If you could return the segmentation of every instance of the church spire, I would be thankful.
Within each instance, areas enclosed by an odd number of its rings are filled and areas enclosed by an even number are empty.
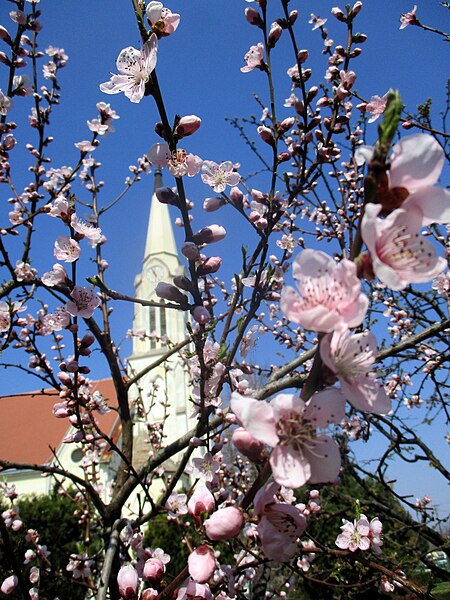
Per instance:
[[[163,187],[162,175],[161,170],[156,168],[154,172],[154,189],[151,202],[150,216],[149,221],[144,256],[144,265],[151,257],[160,256],[163,258],[164,255],[178,256],[173,229],[168,207],[167,205],[160,202],[157,198],[155,193],[158,188]]]

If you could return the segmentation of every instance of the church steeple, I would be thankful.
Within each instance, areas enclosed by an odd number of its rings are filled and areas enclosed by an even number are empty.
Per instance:
[[[148,424],[161,426],[166,443],[178,438],[179,432],[189,430],[193,425],[189,400],[189,385],[186,372],[184,354],[175,354],[143,376],[138,385],[133,386],[131,393],[136,407],[135,438],[135,453],[142,456],[143,461],[148,455],[149,447],[144,445],[142,441],[149,437]],[[159,282],[173,283],[173,277],[184,273],[184,268],[179,259],[168,206],[159,202],[154,191],[163,186],[161,171],[155,168],[154,175],[154,188],[152,197],[141,273],[135,277],[135,297],[164,304],[162,300],[155,295],[155,288]],[[146,306],[136,303],[134,307],[132,355],[128,359],[128,370],[130,377],[134,377],[166,354],[172,345],[184,340],[187,334],[186,322],[189,317],[185,312],[160,306]]]
[[[157,189],[163,187],[162,173],[160,169],[155,169],[154,174],[154,188],[151,203],[150,216],[148,226],[144,257],[144,264],[150,257],[164,254],[178,257],[173,229],[170,217],[168,206],[158,201],[156,194]]]

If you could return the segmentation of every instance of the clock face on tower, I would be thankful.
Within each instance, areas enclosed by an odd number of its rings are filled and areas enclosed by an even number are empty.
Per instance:
[[[168,274],[167,270],[164,265],[158,263],[154,263],[149,266],[146,270],[146,276],[153,290],[159,282],[166,278]]]

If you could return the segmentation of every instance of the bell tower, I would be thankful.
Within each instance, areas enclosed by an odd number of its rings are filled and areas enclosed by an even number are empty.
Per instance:
[[[186,339],[188,316],[185,312],[159,306],[146,306],[136,303],[134,307],[133,332],[133,353],[128,359],[128,376],[132,379],[141,373],[144,375],[132,386],[130,395],[133,399],[135,460],[139,463],[146,460],[154,445],[158,446],[158,438],[164,446],[176,439],[195,425],[195,419],[191,419],[192,406],[189,400],[188,378],[183,355],[185,348],[157,364],[177,344]],[[135,297],[146,300],[152,300],[160,304],[164,302],[155,295],[155,288],[159,282],[172,283],[173,277],[184,273],[184,268],[179,259],[168,206],[159,202],[154,191],[163,186],[161,171],[155,168],[154,175],[154,189],[152,198],[144,253],[141,272],[135,277]],[[152,364],[158,365],[148,370]]]

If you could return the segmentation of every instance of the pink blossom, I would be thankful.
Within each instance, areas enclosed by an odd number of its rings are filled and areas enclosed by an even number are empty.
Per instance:
[[[368,123],[371,123],[378,119],[384,112],[387,102],[387,96],[382,97],[375,95],[370,98],[370,101],[365,105],[365,111],[371,114],[370,118],[368,119]]]
[[[243,528],[244,522],[244,518],[240,509],[234,506],[227,506],[229,507],[222,508],[213,513],[204,523],[207,537],[213,541],[230,539],[237,536]]]
[[[28,263],[18,260],[15,267],[14,271],[17,281],[23,281],[27,283],[35,280],[37,274],[37,270]]]
[[[0,333],[9,331],[11,323],[10,309],[8,304],[4,301],[0,301]]]
[[[338,547],[342,549],[347,549],[354,553],[357,549],[364,550],[368,550],[370,547],[370,542],[369,535],[370,527],[367,518],[362,514],[360,519],[354,521],[353,523],[343,518],[343,524],[341,527],[342,533],[337,538],[335,542]]]
[[[92,317],[94,310],[100,305],[100,301],[95,292],[93,287],[87,287],[75,286],[70,295],[73,300],[66,303],[65,308],[70,315],[84,318],[88,318]]]
[[[217,566],[214,554],[211,548],[205,545],[201,545],[191,552],[188,558],[188,571],[192,579],[199,583],[206,583],[212,576]]]
[[[370,370],[376,359],[377,343],[375,336],[367,331],[363,333],[351,334],[349,330],[343,328],[332,333],[324,336],[320,344],[320,355],[326,366],[338,377],[342,391],[347,400],[357,409],[378,414],[387,414],[391,408],[391,402],[382,385]]]
[[[256,495],[254,504],[255,512],[260,518],[257,529],[263,551],[267,558],[280,562],[288,561],[297,551],[297,540],[302,534],[306,528],[307,523],[305,517],[301,514],[300,510],[291,504],[279,500],[276,495],[280,490],[280,485],[272,482],[259,490]]]
[[[81,252],[79,244],[73,239],[66,236],[59,236],[55,242],[54,247],[54,255],[57,260],[62,260],[69,263],[75,262],[79,257]]]
[[[216,193],[221,193],[225,191],[227,185],[234,186],[238,184],[240,180],[240,175],[234,171],[234,164],[230,161],[223,162],[219,165],[213,161],[207,160],[203,161],[201,178],[204,183],[211,186]]]
[[[202,584],[192,580],[193,579],[187,579],[184,583],[178,590],[178,594],[176,600],[212,600],[213,596],[209,587],[208,584]]]
[[[75,213],[71,217],[71,226],[80,237],[87,238],[90,242],[91,247],[95,247],[104,240],[102,233],[100,228],[88,223],[77,217]]]
[[[172,155],[168,164],[168,168],[174,177],[181,177],[187,175],[190,177],[194,176],[199,172],[202,167],[203,161],[198,155],[188,154],[182,149],[177,149]]]
[[[117,583],[119,588],[119,592],[124,600],[137,600],[138,596],[139,583],[139,579],[137,571],[131,566],[127,565],[120,568],[117,577]]]
[[[368,306],[368,299],[361,291],[361,284],[356,274],[356,265],[352,262],[345,259],[338,264],[328,255],[320,251],[306,249],[294,260],[293,269],[293,277],[300,282],[297,285],[301,296],[292,287],[286,286],[282,289],[280,305],[282,311],[288,319],[301,325],[307,329],[324,332],[330,332],[344,325],[349,328],[361,325]]]
[[[273,477],[278,484],[291,488],[302,487],[307,481],[314,483],[333,481],[338,477],[341,462],[339,449],[334,440],[325,435],[317,435],[316,428],[325,428],[331,423],[339,423],[344,416],[345,401],[339,389],[330,388],[314,394],[307,403],[292,394],[280,394],[269,403],[242,396],[236,392],[231,393],[231,408],[242,424],[253,436],[273,448],[270,459]]]
[[[370,254],[373,271],[378,278],[389,288],[395,290],[401,290],[411,283],[421,283],[431,280],[446,269],[446,261],[442,258],[438,257],[434,245],[419,233],[423,223],[423,216],[420,210],[414,206],[394,210],[384,220],[377,217],[382,209],[382,205],[370,203],[366,205],[361,227],[361,234]]]
[[[120,53],[116,62],[116,67],[120,74],[113,74],[110,81],[100,84],[100,90],[105,93],[112,94],[124,92],[125,96],[131,100],[131,102],[138,103],[143,98],[145,91],[145,87],[149,80],[150,76],[156,65],[157,57],[157,36],[153,33],[149,39],[140,50],[130,47],[123,49]]]
[[[201,478],[208,482],[212,482],[215,474],[220,468],[219,462],[214,459],[211,453],[207,452],[202,458],[196,458],[192,459],[192,475],[197,478]]]
[[[343,524],[341,527],[342,532],[338,537],[335,542],[338,547],[342,549],[347,549],[354,553],[357,550],[368,550],[370,547],[376,554],[380,555],[383,543],[381,539],[382,527],[381,521],[376,517],[369,522],[365,515],[361,514],[359,519],[353,522],[343,519]]]
[[[80,150],[82,152],[90,152],[94,151],[97,147],[97,146],[86,140],[84,140],[73,144],[77,147],[76,148]]]
[[[18,584],[18,579],[16,575],[11,575],[4,580],[0,588],[0,590],[3,594],[8,595],[9,595],[14,591]]]
[[[58,196],[53,202],[49,211],[48,214],[53,217],[58,217],[64,220],[68,220],[69,214],[69,208],[68,201],[62,196]]]
[[[323,26],[327,21],[327,19],[324,19],[319,17],[312,13],[310,15],[311,18],[308,22],[313,25],[312,31],[316,30]]]
[[[42,283],[48,287],[52,287],[56,285],[64,284],[68,282],[68,276],[66,271],[63,266],[56,262],[53,266],[52,270],[43,274],[41,278]]]
[[[390,159],[391,164],[388,173],[389,191],[401,199],[394,208],[404,208],[417,207],[423,215],[422,225],[428,225],[432,223],[450,223],[450,191],[436,186],[444,164],[444,151],[435,138],[427,134],[416,134],[402,139],[394,145]],[[357,151],[357,159],[359,163],[370,160],[373,152],[372,147],[364,146]]]
[[[409,25],[413,25],[417,23],[417,19],[415,15],[415,14],[417,10],[417,5],[414,5],[413,9],[409,12],[402,14],[401,13],[400,20],[401,24],[399,28],[403,29]]]
[[[165,37],[175,32],[180,22],[180,15],[176,13],[172,13],[170,9],[164,7],[162,3],[157,1],[152,0],[146,7],[146,13],[148,20],[151,25],[154,32],[160,37]]]
[[[264,64],[264,46],[261,42],[256,45],[251,46],[248,52],[245,54],[244,59],[247,64],[243,67],[240,68],[241,72],[249,72],[256,68],[261,68]]]

